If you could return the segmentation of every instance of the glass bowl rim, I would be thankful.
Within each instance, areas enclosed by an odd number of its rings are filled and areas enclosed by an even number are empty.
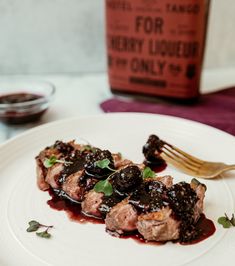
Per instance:
[[[49,85],[49,86],[51,90],[49,94],[47,95],[41,95],[43,96],[37,99],[24,102],[16,103],[0,103],[0,109],[6,108],[21,107],[25,107],[39,104],[47,102],[49,102],[53,97],[55,95],[56,89],[55,85],[53,83],[46,81],[42,81],[41,79],[40,83],[43,84]],[[39,84],[39,81],[34,81],[35,83],[38,82]],[[15,94],[13,93],[8,93],[11,94]]]

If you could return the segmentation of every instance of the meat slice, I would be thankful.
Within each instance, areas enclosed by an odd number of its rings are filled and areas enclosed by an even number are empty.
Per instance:
[[[114,162],[115,169],[119,169],[129,165],[132,164],[133,164],[133,162],[127,159],[123,159],[121,154],[119,153],[112,153],[112,155]]]
[[[195,224],[200,217],[202,210],[202,205],[205,191],[205,187],[199,183],[195,184],[195,182],[190,185],[190,184],[183,182],[178,183],[168,187],[155,178],[151,180],[146,180],[141,190],[131,196],[129,202],[134,205],[138,209],[140,209],[140,214],[138,217],[137,228],[141,235],[143,235],[144,239],[151,241],[163,241],[180,239],[180,241],[185,242],[191,241],[193,239],[197,236],[198,232],[195,228]],[[166,184],[170,185],[172,179],[169,175],[161,179]]]
[[[43,163],[46,159],[51,157],[51,156],[56,154],[57,155],[59,154],[58,150],[52,147],[47,147],[49,148],[46,148],[42,151],[39,154],[35,159],[36,159],[36,166],[37,184],[40,190],[45,190],[49,189],[50,185],[47,181],[46,178],[48,172],[47,168],[44,167]]]
[[[57,189],[59,188],[58,180],[64,168],[64,165],[61,163],[56,163],[56,164],[49,168],[48,169],[47,174],[45,178],[45,180],[52,188]]]
[[[73,200],[80,202],[82,201],[85,193],[85,188],[79,185],[79,180],[80,178],[83,174],[83,170],[76,172],[68,176],[62,185],[62,190]]]
[[[172,215],[172,210],[171,210],[168,205],[167,207],[161,209],[160,211],[148,213],[146,214],[142,214],[138,216],[137,228],[139,232],[144,238],[145,239],[149,241],[160,241],[175,240],[179,238],[180,226],[180,222],[173,218]]]
[[[108,230],[117,232],[118,234],[122,234],[126,232],[132,231],[137,229],[136,224],[138,220],[138,212],[141,213],[147,210],[158,210],[160,206],[164,206],[165,202],[161,199],[155,199],[154,197],[162,193],[167,187],[159,181],[161,180],[165,181],[168,185],[172,183],[172,176],[167,176],[163,178],[150,178],[138,183],[135,187],[134,191],[130,192],[129,196],[125,199],[113,207],[107,215],[105,220],[106,226]],[[129,166],[129,169],[133,172],[139,168],[135,166]],[[138,171],[133,177],[137,178]],[[122,170],[124,172],[127,167]],[[147,217],[144,216],[142,220]],[[153,212],[151,214],[147,214],[151,216]]]
[[[171,187],[173,184],[173,177],[169,175],[165,175],[167,176],[157,177],[155,178],[156,180],[164,184],[166,187],[167,188]]]
[[[49,184],[45,181],[45,179],[47,172],[46,168],[43,165],[40,159],[38,158],[36,158],[36,170],[37,180],[37,184],[39,189],[44,191],[50,188]]]
[[[104,196],[104,194],[99,192],[94,192],[96,191],[92,190],[85,195],[84,200],[83,200],[81,205],[82,209],[82,211],[85,215],[92,216],[97,218],[101,218],[102,216],[101,212],[100,212],[99,208],[102,203],[102,200]]]
[[[138,219],[138,215],[136,210],[132,205],[128,203],[128,199],[125,199],[113,207],[106,217],[105,222],[107,230],[118,233],[119,234],[123,234],[124,232],[128,232],[132,231],[136,229],[136,224]]]
[[[193,178],[190,184],[190,185],[194,190],[195,191],[198,198],[198,199],[195,205],[194,210],[194,221],[197,222],[201,215],[203,211],[203,204],[205,196],[206,188],[206,186],[205,185],[200,183],[198,180],[194,179]]]
[[[40,161],[41,159],[42,164],[43,163],[45,159],[50,158],[52,156],[56,156],[58,158],[60,154],[59,150],[55,148],[52,146],[50,147],[48,147],[41,151],[37,157]]]

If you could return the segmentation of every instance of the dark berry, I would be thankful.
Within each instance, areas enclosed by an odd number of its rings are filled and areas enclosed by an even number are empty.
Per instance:
[[[101,168],[96,165],[96,162],[101,160],[108,159],[110,162],[109,167],[112,169],[114,169],[114,163],[112,155],[109,150],[104,150],[96,149],[95,151],[86,155],[85,160],[85,164],[84,166],[86,174],[90,176],[93,176],[99,179],[102,179],[106,177],[112,173],[112,171],[106,168],[104,169]]]
[[[74,149],[69,143],[65,143],[61,141],[56,141],[53,147],[57,149],[60,152],[66,155],[67,154],[71,153]]]
[[[195,210],[194,210],[196,203],[198,199],[196,192],[191,188],[190,184],[189,184],[185,182],[181,182],[174,185],[168,189],[167,194],[170,205],[175,214],[177,219],[181,220],[180,229],[180,241],[185,242],[189,241],[193,239],[197,236],[198,231],[192,230],[194,222],[194,214]]]
[[[143,153],[145,157],[148,161],[152,161],[156,157],[156,153],[159,152],[160,154],[162,146],[162,141],[155,135],[150,135],[146,143],[143,147]]]
[[[129,166],[115,173],[112,178],[112,182],[114,190],[121,195],[122,194],[126,194],[130,193],[130,192],[141,184],[143,180],[142,178],[142,174],[139,168],[138,167],[133,165],[134,166]]]
[[[159,210],[163,207],[168,205],[167,201],[166,192],[166,188],[164,184],[158,181],[154,180],[150,180],[143,183],[142,183],[140,187],[135,191],[133,193],[129,198],[129,202],[142,212],[154,212]]]

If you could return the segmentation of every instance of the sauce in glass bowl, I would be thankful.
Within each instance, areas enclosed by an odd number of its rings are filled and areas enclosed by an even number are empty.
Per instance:
[[[20,103],[34,100],[39,99],[44,97],[42,95],[38,95],[30,93],[12,93],[14,94],[9,94],[1,96],[0,97],[0,104],[9,104]]]
[[[0,117],[0,121],[7,124],[22,124],[27,123],[34,122],[40,119],[43,114],[48,110],[51,100],[55,93],[55,89],[53,85],[48,83],[32,83],[28,84],[26,83],[22,84],[15,82],[13,86],[9,86],[9,88],[0,84]],[[19,88],[26,88],[21,90],[17,88],[17,83]],[[1,85],[3,88],[5,89],[1,89]]]

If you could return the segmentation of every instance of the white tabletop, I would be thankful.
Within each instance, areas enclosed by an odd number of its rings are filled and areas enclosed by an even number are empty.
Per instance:
[[[57,120],[74,116],[95,114],[102,113],[102,111],[99,106],[100,103],[105,100],[112,97],[108,84],[107,75],[103,73],[99,73],[97,74],[91,74],[71,76],[67,75],[51,75],[35,76],[35,78],[52,82],[56,86],[57,90],[56,97],[49,110],[43,117],[41,121],[36,123],[30,124],[23,126],[14,126],[8,127],[0,123],[0,143],[26,130],[35,126]],[[235,85],[235,69],[216,69],[214,70],[204,70],[202,77],[201,92],[204,93],[215,91],[227,87]],[[11,76],[3,77],[4,81],[8,77],[10,82]],[[33,76],[29,76],[30,79],[34,78]]]

